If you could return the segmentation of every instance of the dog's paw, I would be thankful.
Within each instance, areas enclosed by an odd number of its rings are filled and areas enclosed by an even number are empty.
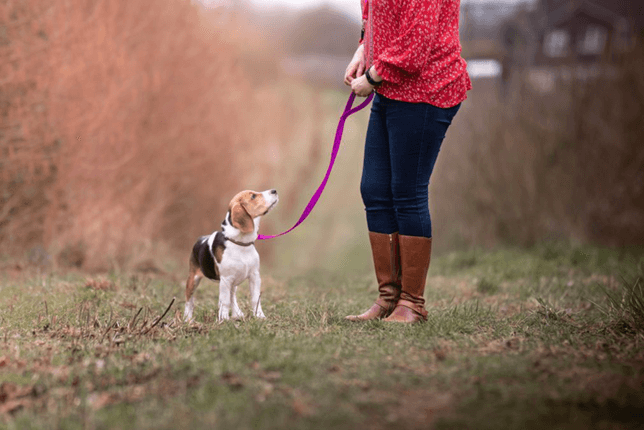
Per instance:
[[[229,312],[220,310],[218,314],[218,322],[221,323],[230,319]]]
[[[231,311],[231,319],[236,320],[243,320],[245,316],[243,312],[239,307],[236,302],[235,300],[234,302]]]
[[[184,322],[189,323],[193,322],[194,320],[193,315],[194,307],[194,303],[192,297],[190,300],[186,302],[184,309]]]

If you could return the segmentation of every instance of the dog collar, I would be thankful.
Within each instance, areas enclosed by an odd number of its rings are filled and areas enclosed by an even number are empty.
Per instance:
[[[224,239],[233,243],[237,245],[246,247],[254,244],[254,240],[253,242],[243,242],[237,241],[233,239],[229,238],[224,235]]]

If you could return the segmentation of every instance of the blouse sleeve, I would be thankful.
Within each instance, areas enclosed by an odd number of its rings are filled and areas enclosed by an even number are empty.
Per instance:
[[[382,52],[374,62],[377,72],[384,80],[396,83],[400,82],[404,79],[403,74],[416,74],[420,72],[430,52],[432,43],[436,35],[441,4],[441,0],[409,0],[401,20],[400,32]]]

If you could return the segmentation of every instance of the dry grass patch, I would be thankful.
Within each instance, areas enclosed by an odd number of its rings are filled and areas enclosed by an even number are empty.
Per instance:
[[[79,273],[14,278],[7,275],[0,310],[0,339],[5,348],[0,356],[2,422],[9,426],[32,429],[53,421],[55,428],[76,428],[88,424],[104,428],[140,427],[147,428],[219,427],[254,428],[352,428],[368,426],[376,428],[530,428],[530,422],[542,422],[547,427],[567,425],[573,415],[589,429],[596,418],[627,429],[631,424],[625,417],[630,407],[644,407],[644,400],[636,395],[644,376],[644,337],[622,318],[627,308],[611,309],[607,291],[619,298],[623,292],[612,273],[585,266],[572,268],[567,262],[544,259],[539,253],[501,251],[455,258],[458,268],[439,258],[428,281],[429,322],[414,326],[389,325],[381,321],[353,325],[343,317],[374,298],[375,288],[372,274],[348,276],[319,270],[287,278],[264,272],[263,301],[268,318],[216,324],[217,284],[206,282],[198,288],[195,324],[183,324],[181,315],[183,287],[178,275],[104,274],[89,277]],[[479,280],[485,278],[499,288],[481,291]],[[242,285],[239,302],[245,310],[248,293]]]

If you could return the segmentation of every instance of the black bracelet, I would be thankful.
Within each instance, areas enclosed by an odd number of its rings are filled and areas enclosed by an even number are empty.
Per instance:
[[[372,86],[376,87],[382,84],[382,81],[376,82],[371,76],[369,72],[370,69],[367,69],[366,73],[365,71],[365,76],[367,80]]]

